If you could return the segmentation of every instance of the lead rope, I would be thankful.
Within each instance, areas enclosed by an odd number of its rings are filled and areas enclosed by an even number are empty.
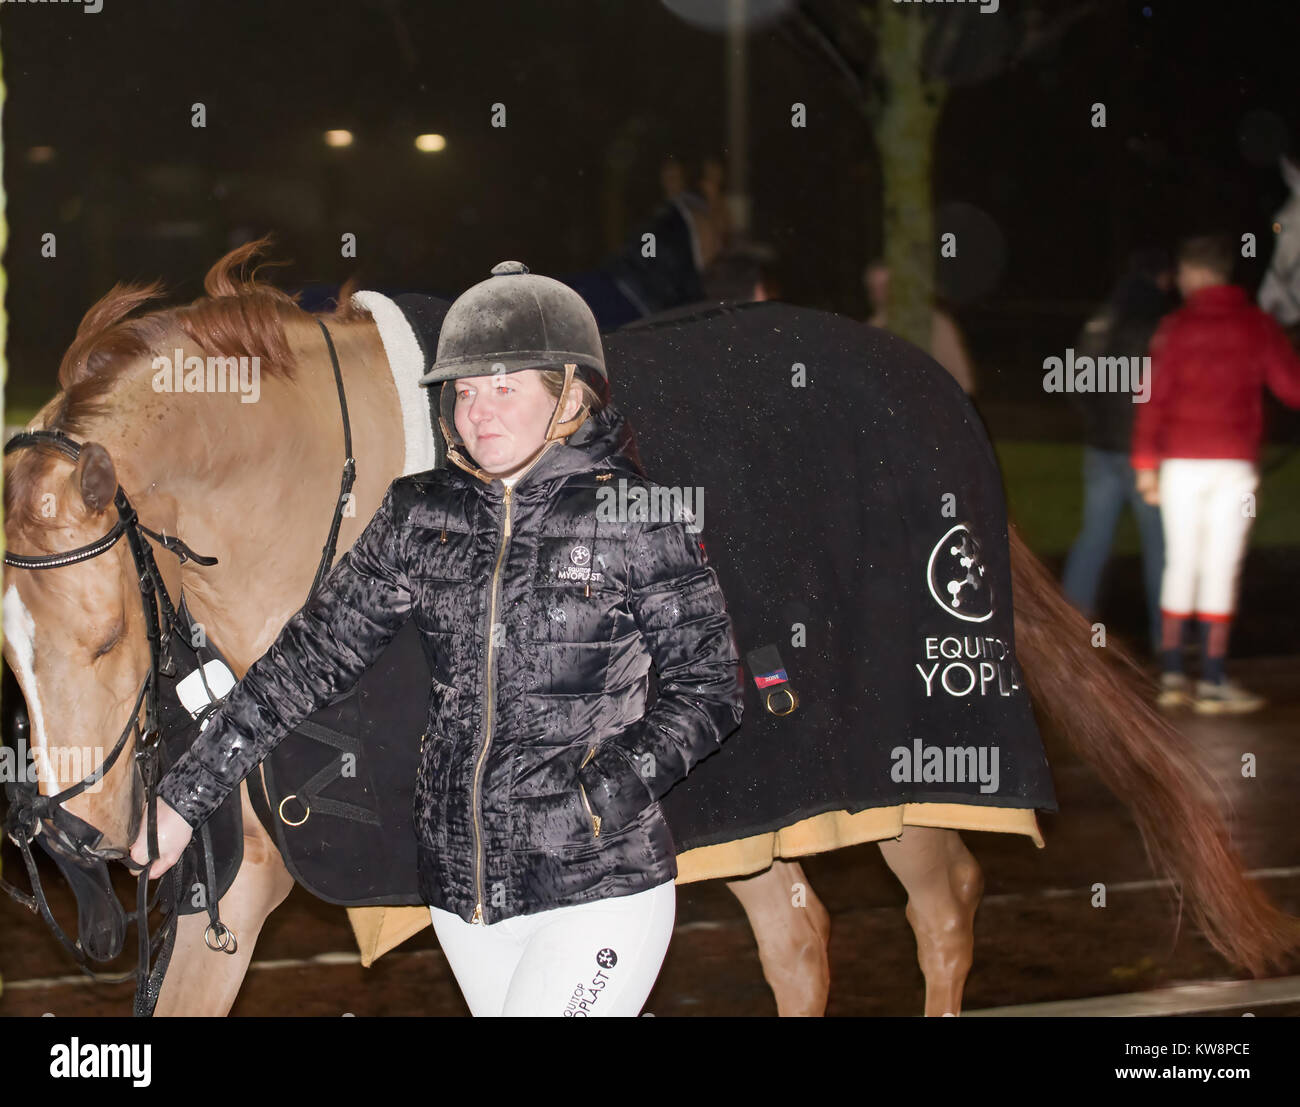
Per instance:
[[[338,357],[330,332],[322,320],[317,319],[328,349],[339,398],[344,433],[345,461],[342,472],[340,491],[327,541],[322,553],[322,558],[308,596],[308,602],[315,595],[332,566],[344,509],[355,479],[355,463],[348,410]]]

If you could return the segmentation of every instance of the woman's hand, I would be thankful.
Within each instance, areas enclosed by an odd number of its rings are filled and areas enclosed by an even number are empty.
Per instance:
[[[1136,489],[1146,503],[1153,505],[1159,505],[1159,485],[1158,474],[1156,470],[1137,470],[1136,475]]]
[[[155,879],[163,875],[176,864],[192,837],[193,831],[187,822],[163,799],[157,798],[157,833],[159,856],[149,871],[149,879]],[[147,814],[130,852],[131,859],[142,866],[148,862],[148,830]]]
[[[585,809],[592,819],[593,837],[607,836],[629,826],[655,799],[630,758],[611,743],[606,743],[588,754],[579,770],[578,782]]]

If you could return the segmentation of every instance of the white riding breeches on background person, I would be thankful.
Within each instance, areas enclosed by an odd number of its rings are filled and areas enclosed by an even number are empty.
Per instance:
[[[655,982],[671,939],[675,916],[675,883],[671,880],[647,891],[509,918],[486,926],[467,923],[455,914],[430,906],[435,933],[473,1016],[634,1016],[638,1015]]]
[[[1160,509],[1165,540],[1165,558],[1161,594],[1161,610],[1172,615],[1230,616],[1235,609],[1238,579],[1254,514],[1254,494],[1258,484],[1258,472],[1251,462],[1238,459],[1170,459],[1163,462],[1159,472]]]

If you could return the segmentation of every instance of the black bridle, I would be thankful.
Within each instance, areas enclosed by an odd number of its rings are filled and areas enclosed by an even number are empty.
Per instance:
[[[157,836],[157,788],[161,777],[160,680],[177,672],[171,643],[174,635],[187,644],[200,639],[183,601],[174,606],[146,536],[184,561],[206,566],[216,565],[218,559],[197,554],[178,538],[155,532],[143,525],[120,484],[113,500],[119,518],[100,539],[68,551],[49,555],[4,554],[5,565],[32,570],[54,569],[82,562],[106,553],[125,535],[136,571],[150,653],[149,667],[129,717],[114,746],[93,772],[55,795],[41,795],[38,781],[17,780],[4,786],[9,803],[3,824],[5,833],[19,849],[33,889],[30,895],[0,878],[0,889],[41,917],[84,972],[103,984],[136,979],[134,1013],[141,1017],[153,1013],[174,942],[181,895],[179,862],[163,875],[153,901],[148,898],[148,873],[159,855]],[[31,849],[38,838],[71,880],[65,862],[83,869],[118,860],[138,876],[134,923],[137,928],[138,959],[135,970],[113,975],[97,972],[91,965],[117,956],[96,956],[66,934],[49,908]],[[141,815],[147,827],[148,861],[140,866],[130,858],[129,849],[96,849],[104,834],[62,806],[99,781],[112,769],[134,736],[134,763],[145,802]],[[328,348],[342,412],[346,456],[338,501],[309,599],[321,585],[331,565],[343,514],[356,475],[346,400],[337,353],[325,324],[317,319]],[[18,433],[4,445],[4,455],[29,447],[52,447],[76,462],[84,446],[61,431],[40,429]],[[207,906],[210,922],[204,938],[209,948],[233,954],[238,949],[235,934],[219,920],[216,886],[210,886]],[[196,718],[200,721],[218,705],[200,664],[198,669],[210,702]],[[148,916],[161,901],[165,900],[161,928],[151,935]],[[209,876],[212,871],[211,845],[205,828],[201,828]],[[143,705],[145,716],[143,730],[138,719]],[[129,833],[133,840],[139,829],[133,824]]]
[[[148,871],[158,857],[156,789],[160,778],[161,734],[159,727],[160,677],[176,672],[170,644],[173,633],[194,631],[187,614],[183,620],[174,608],[146,535],[180,558],[204,565],[215,565],[217,559],[196,554],[181,539],[156,533],[143,525],[120,484],[113,500],[119,518],[103,537],[73,550],[49,555],[5,554],[5,565],[32,570],[56,569],[89,560],[110,550],[125,535],[136,571],[151,662],[128,719],[112,749],[92,772],[76,783],[52,795],[41,795],[38,782],[20,780],[6,786],[10,801],[4,822],[5,833],[20,851],[32,888],[31,896],[0,880],[0,887],[41,917],[83,970],[98,981],[115,983],[136,978],[135,1014],[151,1012],[167,964],[164,956],[151,966],[152,951],[161,936],[165,953],[169,955],[177,921],[178,880],[173,870],[164,878],[152,903],[148,899]],[[115,859],[138,874],[135,920],[140,956],[135,971],[111,976],[94,971],[91,964],[99,959],[84,948],[81,938],[70,940],[49,909],[31,846],[44,833],[43,846],[57,859],[86,869]],[[134,764],[145,799],[149,861],[141,866],[132,861],[126,849],[96,849],[103,834],[62,806],[103,779],[135,738]],[[59,430],[37,430],[18,433],[4,447],[5,454],[33,446],[51,446],[76,462],[84,447]],[[168,901],[159,935],[150,935],[148,915],[166,892]],[[139,724],[142,706],[145,717],[143,729]]]

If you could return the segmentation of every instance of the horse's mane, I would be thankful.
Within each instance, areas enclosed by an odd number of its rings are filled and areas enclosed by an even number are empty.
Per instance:
[[[204,278],[205,295],[188,304],[137,314],[138,309],[164,295],[163,284],[117,284],[87,311],[57,371],[61,389],[43,425],[83,439],[97,420],[109,412],[108,393],[133,365],[169,350],[159,350],[164,340],[182,333],[210,355],[259,357],[261,373],[292,380],[297,366],[285,332],[285,322],[314,318],[297,304],[298,298],[258,279],[257,270],[246,272],[249,263],[268,249],[272,240],[267,236],[230,251],[214,264]],[[39,526],[50,526],[51,520],[39,516],[32,501],[35,485],[54,450],[40,447],[22,452],[5,479],[4,509],[6,516]],[[353,283],[350,279],[341,291],[333,319],[343,322],[365,314],[349,307]]]

